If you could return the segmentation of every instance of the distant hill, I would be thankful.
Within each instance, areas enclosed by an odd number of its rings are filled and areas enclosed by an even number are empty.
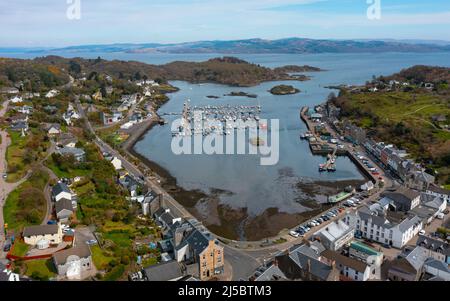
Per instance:
[[[440,41],[404,40],[336,40],[296,38],[288,38],[276,40],[254,39],[222,41],[203,41],[173,44],[159,44],[155,43],[133,44],[88,45],[75,46],[53,49],[49,51],[66,52],[118,52],[141,53],[157,52],[170,53],[221,53],[226,54],[249,53],[253,54],[276,53],[366,53],[375,52],[373,53],[385,52],[435,52],[450,51],[450,42]],[[48,53],[49,49],[41,50],[34,49],[29,52],[37,52]]]

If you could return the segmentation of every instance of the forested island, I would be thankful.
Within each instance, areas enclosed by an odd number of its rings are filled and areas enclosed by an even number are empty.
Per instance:
[[[296,94],[301,92],[300,90],[290,85],[280,85],[273,87],[270,91],[271,94],[276,95],[287,95]]]
[[[6,86],[21,80],[26,80],[38,91],[40,86],[48,88],[69,83],[69,73],[82,77],[91,78],[98,74],[107,74],[118,79],[135,80],[150,78],[163,82],[170,80],[181,80],[193,83],[203,83],[210,82],[241,87],[254,86],[267,81],[274,81],[293,80],[299,81],[309,80],[307,76],[299,74],[291,75],[286,71],[298,70],[307,71],[313,67],[289,66],[273,69],[250,63],[240,59],[232,57],[215,58],[204,62],[188,62],[178,61],[162,65],[154,65],[133,61],[124,61],[116,60],[110,61],[99,58],[95,59],[73,58],[65,58],[57,56],[47,56],[31,60],[23,59],[0,59],[0,85]]]

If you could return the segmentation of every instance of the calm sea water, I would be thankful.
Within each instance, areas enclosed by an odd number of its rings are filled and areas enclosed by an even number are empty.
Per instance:
[[[337,173],[318,173],[318,164],[323,163],[325,158],[318,156],[312,156],[307,143],[299,139],[299,134],[307,129],[299,118],[299,111],[302,106],[313,106],[323,102],[331,91],[323,86],[342,84],[361,84],[375,75],[387,75],[416,64],[441,65],[450,66],[450,54],[360,54],[344,55],[332,54],[310,55],[238,55],[243,59],[266,66],[273,67],[291,64],[307,64],[320,67],[328,71],[310,74],[313,80],[305,82],[288,82],[301,90],[301,94],[286,96],[273,96],[267,90],[282,82],[272,82],[249,88],[237,88],[214,84],[193,84],[177,81],[171,83],[181,90],[170,96],[171,100],[160,109],[160,113],[171,112],[180,112],[186,99],[191,99],[191,105],[231,104],[262,105],[262,117],[267,119],[276,118],[280,120],[280,159],[278,164],[273,166],[260,166],[258,156],[196,155],[174,155],[170,150],[171,137],[170,130],[170,121],[176,117],[167,117],[169,125],[154,128],[136,146],[136,150],[169,171],[178,180],[178,184],[188,189],[201,189],[205,191],[215,188],[233,192],[233,195],[225,195],[221,197],[222,202],[238,208],[247,208],[250,215],[258,215],[268,208],[275,207],[284,212],[300,212],[306,209],[295,200],[305,198],[294,185],[303,179],[328,181],[362,179],[363,177],[347,157],[337,158]],[[243,97],[226,97],[222,96],[232,91],[241,91],[258,94],[257,100]],[[209,56],[190,56],[189,59],[202,60]],[[221,96],[218,100],[206,98],[207,94]]]
[[[313,106],[324,102],[331,91],[323,87],[330,85],[349,84],[361,84],[371,79],[373,75],[388,75],[416,64],[450,66],[450,53],[417,54],[413,53],[385,53],[381,54],[318,54],[296,55],[275,54],[253,55],[233,55],[248,61],[270,67],[275,67],[292,64],[301,65],[307,64],[327,70],[323,72],[311,73],[312,80],[304,82],[289,81],[288,83],[300,89],[303,93],[287,96],[273,96],[267,90],[282,82],[272,82],[249,88],[236,88],[213,84],[191,84],[179,81],[171,82],[181,90],[170,95],[170,101],[160,109],[160,113],[171,112],[181,112],[183,104],[187,99],[191,99],[191,105],[228,105],[262,105],[261,117],[268,119],[275,118],[280,120],[280,160],[276,166],[260,166],[259,156],[241,155],[174,155],[171,151],[171,139],[170,122],[176,116],[164,117],[169,121],[168,125],[154,127],[135,147],[137,151],[166,169],[178,180],[178,184],[187,189],[201,189],[207,192],[214,188],[229,191],[234,194],[221,196],[222,202],[237,208],[247,208],[250,215],[258,215],[268,208],[277,207],[280,211],[292,213],[306,210],[296,200],[304,197],[295,187],[296,183],[304,179],[330,181],[360,179],[364,178],[347,158],[337,158],[337,173],[318,173],[318,164],[324,162],[324,157],[311,155],[307,142],[299,140],[299,135],[306,130],[305,125],[299,120],[299,111],[302,106]],[[60,53],[61,56],[95,58],[99,56],[106,59],[134,60],[155,64],[162,64],[176,60],[201,61],[222,55],[218,54],[136,54],[114,53]],[[241,91],[257,94],[257,99],[222,96],[232,91]],[[35,58],[36,54],[0,54],[0,56],[27,58]],[[207,99],[206,95],[218,95],[220,99]]]

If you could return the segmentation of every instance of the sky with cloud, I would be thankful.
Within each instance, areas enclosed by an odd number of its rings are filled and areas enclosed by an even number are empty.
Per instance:
[[[290,37],[324,38],[335,39],[380,39],[384,38],[411,39],[450,40],[450,0],[444,0],[251,0],[16,0],[12,1],[0,0],[0,47],[24,46],[31,47],[48,47],[89,44],[126,43],[146,43],[150,42],[169,43],[204,40],[221,40],[255,38],[275,39]],[[368,2],[381,1],[381,20],[369,20],[367,16]],[[70,20],[67,16],[68,2],[81,2],[81,20]]]

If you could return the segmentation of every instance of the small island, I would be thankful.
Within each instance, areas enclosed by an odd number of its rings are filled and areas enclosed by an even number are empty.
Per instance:
[[[274,95],[287,95],[296,94],[301,92],[300,90],[290,85],[279,85],[274,87],[269,91],[269,92]]]
[[[232,92],[228,94],[223,95],[225,96],[240,97],[257,98],[257,95],[255,94],[250,94],[245,92],[239,91],[241,92]]]
[[[308,72],[317,72],[324,71],[320,68],[307,65],[300,66],[294,65],[287,65],[285,66],[280,67],[273,69],[277,72],[288,73]]]
[[[206,98],[213,99],[218,99],[221,97],[213,95],[209,95],[205,97],[208,97]]]

